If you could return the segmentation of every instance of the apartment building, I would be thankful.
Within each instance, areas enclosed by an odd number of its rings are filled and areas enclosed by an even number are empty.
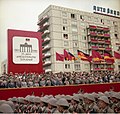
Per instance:
[[[77,50],[80,50],[86,53],[91,55],[91,51],[94,50],[98,51],[101,55],[105,55],[104,54],[105,49],[107,51],[113,55],[113,51],[115,51],[120,52],[120,19],[116,17],[106,16],[104,15],[87,12],[77,10],[58,6],[51,5],[43,11],[38,17],[38,24],[37,22],[38,28],[38,32],[42,32],[42,46],[43,60],[43,64],[45,71],[46,72],[51,71],[56,72],[65,71],[69,72],[74,71],[78,72],[81,71],[88,71],[88,72],[92,70],[98,71],[105,70],[113,70],[117,71],[120,70],[120,60],[115,60],[115,63],[98,62],[94,62],[90,63],[86,61],[83,61],[79,59],[75,61],[70,61],[64,60],[63,62],[61,61],[56,61],[56,52],[63,54],[64,49],[66,49],[77,57]]]

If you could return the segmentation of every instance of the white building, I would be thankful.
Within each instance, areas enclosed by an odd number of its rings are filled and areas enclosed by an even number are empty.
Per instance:
[[[57,72],[62,71],[77,71],[77,72],[81,71],[85,71],[96,70],[92,67],[101,68],[98,70],[108,70],[108,67],[110,67],[109,71],[110,70],[116,70],[116,71],[120,70],[120,60],[116,60],[114,64],[98,63],[95,65],[90,65],[90,63],[86,61],[79,60],[73,61],[65,61],[64,59],[64,62],[60,61],[56,61],[56,52],[63,54],[63,50],[65,49],[69,51],[75,55],[77,58],[77,50],[80,50],[86,53],[91,54],[91,52],[92,48],[90,46],[94,45],[94,43],[100,48],[96,50],[103,52],[101,53],[103,54],[106,49],[106,46],[110,48],[109,52],[113,54],[113,51],[119,51],[120,49],[120,18],[109,16],[102,15],[100,14],[90,13],[73,9],[66,8],[52,5],[51,5],[41,13],[38,17],[38,27],[39,25],[38,31],[43,33],[42,34],[43,44],[42,42],[43,50],[43,62],[44,68],[46,72],[49,71]],[[100,43],[101,42],[96,43],[91,41],[92,36],[90,34],[91,30],[90,26],[94,26],[98,28],[93,32],[97,32],[98,35],[99,31],[99,27],[102,28],[106,28],[108,29],[107,34],[110,34],[109,38],[105,39],[103,36],[103,38],[104,42]],[[102,31],[104,35],[107,32],[103,30]],[[109,43],[104,43],[106,39]],[[100,38],[100,36],[96,36],[96,38]],[[100,46],[104,47],[104,49],[102,48],[101,50]]]

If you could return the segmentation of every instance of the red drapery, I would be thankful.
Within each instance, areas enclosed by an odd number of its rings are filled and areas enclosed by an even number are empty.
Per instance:
[[[27,95],[31,95],[34,91],[34,95],[39,96],[40,96],[42,92],[45,94],[51,95],[50,94],[54,95],[59,94],[63,94],[67,95],[68,94],[72,95],[73,93],[77,93],[79,90],[80,89],[84,90],[84,92],[89,92],[87,93],[94,92],[100,92],[109,91],[111,86],[112,87],[114,88],[114,91],[120,91],[120,83],[107,83],[105,84],[83,84],[71,86],[62,86],[46,87],[30,88],[15,88],[11,89],[13,88],[6,89],[8,88],[4,89],[0,89],[0,100],[6,99],[5,100],[11,97],[25,97]]]

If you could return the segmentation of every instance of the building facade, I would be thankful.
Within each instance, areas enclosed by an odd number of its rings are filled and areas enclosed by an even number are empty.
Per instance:
[[[38,21],[37,25],[39,26],[38,31],[42,33],[42,46],[43,60],[43,64],[45,71],[46,72],[51,71],[56,72],[65,71],[69,72],[74,71],[78,72],[80,71],[84,71],[99,70],[97,71],[106,70],[113,70],[117,71],[120,70],[120,60],[115,60],[115,63],[106,63],[105,61],[101,62],[94,62],[90,63],[86,61],[83,61],[79,59],[75,61],[68,61],[64,60],[63,62],[61,61],[56,61],[56,52],[63,54],[64,49],[66,49],[77,57],[77,50],[80,50],[86,53],[91,55],[91,51],[94,50],[98,51],[101,55],[104,55],[105,50],[109,52],[109,53],[113,55],[113,51],[115,51],[120,52],[120,19],[116,17],[112,17],[98,14],[81,11],[73,9],[51,5],[43,11],[38,17]]]

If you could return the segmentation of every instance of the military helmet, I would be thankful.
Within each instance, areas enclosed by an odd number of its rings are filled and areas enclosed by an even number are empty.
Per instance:
[[[5,103],[4,102],[1,106],[0,104],[0,112],[5,113],[13,113],[14,112],[10,105],[9,105]]]
[[[53,106],[57,106],[56,102],[58,101],[54,98],[50,98],[47,102],[51,105]]]
[[[120,93],[115,93],[111,96],[117,99],[120,99]]]
[[[101,100],[108,104],[109,104],[109,100],[107,96],[101,96],[101,97],[97,99],[100,100]]]
[[[56,104],[61,106],[65,106],[69,107],[69,105],[68,101],[64,98],[60,98],[57,102]]]
[[[86,98],[92,101],[95,101],[95,99],[93,95],[91,94],[87,94],[83,97]]]

